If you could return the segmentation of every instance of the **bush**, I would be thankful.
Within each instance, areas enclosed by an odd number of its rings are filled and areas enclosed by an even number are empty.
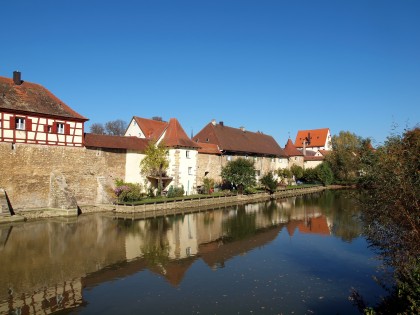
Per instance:
[[[117,186],[114,190],[115,195],[117,198],[119,203],[120,202],[128,202],[139,201],[143,197],[142,188],[140,184],[130,183],[126,183],[121,180],[116,180],[116,186]]]
[[[167,196],[168,198],[181,197],[183,196],[185,192],[183,186],[179,187],[176,187],[170,186],[168,190]]]

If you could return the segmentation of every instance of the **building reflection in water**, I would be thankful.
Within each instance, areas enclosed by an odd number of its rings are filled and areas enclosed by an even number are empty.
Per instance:
[[[328,207],[328,202],[321,203],[310,200],[305,200],[306,196],[231,207],[210,211],[140,220],[114,218],[111,214],[82,215],[73,222],[51,220],[39,221],[12,226],[0,227],[0,275],[2,286],[0,293],[0,314],[26,314],[51,313],[59,310],[77,307],[83,304],[83,290],[111,280],[140,272],[146,269],[165,278],[173,286],[179,286],[187,271],[196,260],[200,259],[212,269],[223,267],[228,260],[271,243],[285,227],[290,237],[293,237],[297,229],[301,233],[313,233],[326,236],[334,234],[335,223],[340,227],[339,232],[346,223],[335,220],[351,220],[353,214],[336,216],[335,210]],[[349,224],[355,231],[345,233],[345,238],[357,237],[361,233],[357,224]]]

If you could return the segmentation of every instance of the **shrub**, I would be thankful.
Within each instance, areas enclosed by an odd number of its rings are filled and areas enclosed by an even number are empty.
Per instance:
[[[117,186],[114,190],[115,195],[117,198],[119,202],[129,202],[141,200],[142,196],[143,198],[142,188],[140,184],[130,183],[126,183],[121,180],[116,180],[116,186]]]
[[[167,196],[168,198],[181,197],[183,196],[185,192],[183,186],[179,187],[176,187],[170,186],[168,190]]]

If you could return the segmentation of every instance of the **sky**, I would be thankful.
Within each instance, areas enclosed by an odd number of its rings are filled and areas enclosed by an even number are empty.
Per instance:
[[[370,137],[374,145],[380,145],[391,135],[412,128],[420,122],[420,1],[414,0],[193,0],[136,0],[20,0],[3,2],[1,6],[0,76],[11,77],[14,70],[21,71],[23,80],[43,85],[70,107],[90,120],[85,124],[87,132],[91,124],[120,119],[129,122],[133,116],[148,118],[159,116],[166,120],[177,118],[188,135],[196,134],[214,118],[228,126],[269,134],[283,147],[289,137],[294,140],[298,130],[329,128],[333,136],[342,131],[349,131],[364,138]]]

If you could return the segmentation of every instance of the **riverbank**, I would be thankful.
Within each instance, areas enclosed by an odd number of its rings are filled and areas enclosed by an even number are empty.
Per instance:
[[[75,209],[38,209],[16,210],[14,216],[0,216],[0,224],[5,223],[23,222],[23,221],[46,218],[58,218],[69,219],[74,218],[81,214],[85,214],[103,212],[112,212],[116,217],[131,218],[145,218],[183,213],[189,213],[209,210],[232,205],[257,202],[273,199],[278,199],[313,193],[329,189],[341,189],[346,187],[333,185],[326,187],[322,186],[308,187],[298,187],[290,189],[280,190],[271,195],[268,193],[260,193],[247,195],[221,196],[214,197],[210,196],[202,196],[204,198],[167,201],[140,205],[114,205],[110,204],[90,205],[82,205]]]

